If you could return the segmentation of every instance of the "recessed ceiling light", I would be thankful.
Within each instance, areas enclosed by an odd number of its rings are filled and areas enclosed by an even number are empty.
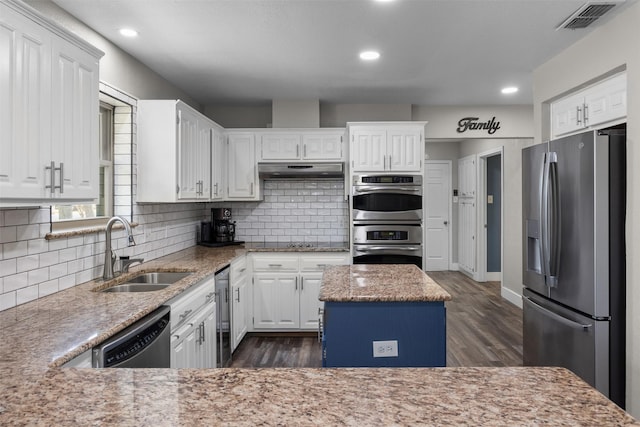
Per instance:
[[[513,87],[506,87],[501,90],[501,93],[504,94],[512,94],[518,92],[518,89],[519,88],[511,86]]]
[[[136,30],[128,28],[123,28],[119,30],[119,31],[122,36],[129,37],[135,37],[139,34],[138,33]]]
[[[364,51],[359,54],[359,55],[362,60],[366,60],[369,61],[378,59],[380,57],[380,53],[376,51]]]

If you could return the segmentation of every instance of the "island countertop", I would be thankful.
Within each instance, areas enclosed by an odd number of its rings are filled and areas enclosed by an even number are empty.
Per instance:
[[[561,368],[522,368],[407,368],[307,369],[52,369],[36,380],[32,385],[5,396],[8,408],[0,417],[0,425],[35,425],[174,426],[335,425],[367,426],[372,425],[473,425],[511,426],[534,425],[584,425],[603,426],[638,425],[633,418],[570,372]]]
[[[329,267],[324,271],[319,299],[326,302],[426,302],[447,301],[451,300],[451,295],[440,286],[418,267],[412,264],[379,264],[375,265],[363,264],[351,265]]]

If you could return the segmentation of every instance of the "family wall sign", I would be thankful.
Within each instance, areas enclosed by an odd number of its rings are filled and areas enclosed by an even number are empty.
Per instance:
[[[495,116],[490,119],[492,120],[484,121],[479,121],[479,117],[467,117],[461,118],[458,122],[457,133],[463,133],[470,130],[486,130],[490,134],[494,134],[500,127],[500,122],[496,120]]]

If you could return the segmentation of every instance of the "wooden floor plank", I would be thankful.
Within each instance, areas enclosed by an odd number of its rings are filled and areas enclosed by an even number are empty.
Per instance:
[[[500,297],[500,282],[477,283],[460,272],[445,271],[428,273],[435,281],[452,295],[452,301],[446,302],[447,314],[447,366],[522,366],[522,310]],[[281,336],[260,334],[256,335],[248,334],[233,354],[232,367],[248,368],[263,367],[321,367],[321,346],[315,335],[303,336],[299,334]]]

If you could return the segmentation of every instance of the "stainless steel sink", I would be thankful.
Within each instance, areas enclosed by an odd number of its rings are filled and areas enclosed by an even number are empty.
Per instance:
[[[149,292],[161,290],[180,280],[181,280],[193,273],[190,272],[151,272],[147,273],[143,273],[133,277],[121,284],[117,285],[101,290],[101,292],[107,292],[111,293],[120,292]]]
[[[113,286],[109,288],[102,290],[102,292],[109,293],[113,293],[128,292],[126,293],[135,292],[147,292],[156,291],[164,289],[171,284],[161,284],[139,283],[131,283],[129,284],[124,284]]]
[[[138,275],[124,282],[124,284],[172,284],[189,276],[192,272],[151,272]]]

